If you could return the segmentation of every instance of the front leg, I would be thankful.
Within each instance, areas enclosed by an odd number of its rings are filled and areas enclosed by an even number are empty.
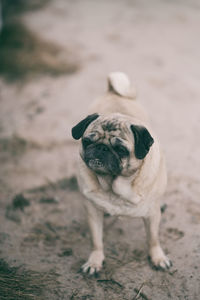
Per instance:
[[[143,218],[145,226],[147,236],[147,240],[149,249],[149,255],[152,263],[157,269],[161,269],[164,270],[169,268],[173,265],[169,259],[164,253],[160,245],[159,240],[158,233],[159,229],[160,217],[161,217],[160,208],[158,208],[156,212],[150,216],[145,218]]]
[[[88,221],[91,233],[93,248],[93,250],[90,255],[88,260],[82,267],[83,272],[87,272],[91,275],[100,271],[102,267],[103,259],[104,261],[103,242],[103,213],[102,211],[97,209],[93,204],[86,200],[86,206],[88,217]]]

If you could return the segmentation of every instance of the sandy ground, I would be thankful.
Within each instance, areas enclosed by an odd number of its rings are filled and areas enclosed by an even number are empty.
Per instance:
[[[80,67],[73,74],[54,77],[45,75],[9,84],[1,77],[0,82],[0,160],[1,164],[0,179],[0,215],[1,219],[0,238],[0,268],[6,272],[0,272],[0,299],[128,299],[164,300],[169,299],[199,299],[200,291],[200,199],[199,147],[200,123],[200,88],[199,84],[200,72],[199,64],[200,50],[199,30],[200,26],[200,1],[129,0],[105,1],[80,0],[72,1],[59,0],[52,1],[39,10],[28,12],[23,16],[24,23],[41,37],[70,51]],[[138,219],[117,219],[105,216],[105,247],[106,261],[105,266],[98,278],[90,278],[79,271],[81,265],[86,260],[90,250],[90,236],[81,203],[83,199],[78,190],[75,177],[76,170],[77,144],[71,139],[71,127],[86,114],[87,106],[106,89],[106,77],[109,72],[119,70],[126,72],[137,87],[139,100],[145,106],[151,117],[153,126],[160,139],[166,155],[169,178],[167,190],[161,202],[167,204],[167,208],[163,215],[161,225],[161,243],[173,262],[173,268],[166,272],[153,271],[148,262],[143,223]],[[15,277],[17,286],[11,289]]]

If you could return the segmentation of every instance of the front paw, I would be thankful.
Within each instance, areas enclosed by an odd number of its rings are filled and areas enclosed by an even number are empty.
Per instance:
[[[91,275],[95,274],[93,273],[97,273],[101,270],[104,259],[104,255],[102,250],[94,250],[90,255],[88,260],[81,268],[84,273],[88,272]]]
[[[150,251],[150,260],[153,266],[156,270],[164,270],[169,269],[172,265],[172,263],[168,257],[166,256],[161,248],[162,247],[157,246],[155,247],[153,247]]]

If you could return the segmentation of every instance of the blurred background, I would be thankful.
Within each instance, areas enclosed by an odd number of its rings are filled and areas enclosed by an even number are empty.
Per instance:
[[[200,70],[199,66],[200,50],[199,30],[200,26],[200,2],[196,0],[115,0],[0,0],[0,188],[2,227],[0,234],[1,256],[3,260],[4,277],[13,272],[21,280],[18,269],[9,269],[7,262],[16,267],[23,265],[34,272],[49,271],[52,267],[60,276],[47,277],[50,283],[55,282],[57,295],[50,290],[50,297],[43,285],[37,290],[40,281],[41,273],[24,273],[30,277],[30,282],[25,284],[23,297],[42,297],[41,299],[116,299],[136,299],[137,292],[126,283],[136,283],[137,287],[147,281],[146,290],[147,299],[197,299],[199,292],[199,281],[198,268],[200,261],[200,241],[197,227],[200,221],[199,197],[200,193],[199,157],[200,111]],[[89,237],[86,223],[79,204],[82,198],[78,191],[75,175],[78,152],[77,143],[71,139],[71,127],[87,114],[87,107],[94,99],[105,92],[107,87],[106,77],[112,71],[122,71],[127,73],[138,92],[138,100],[146,107],[166,155],[169,178],[168,190],[163,201],[169,206],[168,213],[163,220],[165,236],[163,243],[182,271],[183,277],[175,268],[174,273],[160,276],[153,282],[154,273],[149,268],[145,259],[145,252],[140,252],[145,246],[144,239],[133,235],[133,240],[128,238],[131,228],[144,235],[141,223],[118,223],[109,225],[114,230],[106,250],[115,260],[115,264],[110,257],[107,271],[114,270],[111,277],[102,278],[105,281],[84,281],[77,271],[89,252]],[[139,267],[142,258],[146,264],[137,275],[133,272],[130,261],[135,260]],[[11,290],[7,289],[7,299],[12,299]],[[115,244],[113,237],[117,240],[120,234],[121,244]],[[124,270],[119,263],[125,260],[127,265]],[[35,290],[30,290],[31,280],[35,282]],[[81,286],[80,290],[76,290],[77,280]],[[164,292],[159,286],[165,282]],[[135,240],[140,250],[134,248]],[[124,258],[116,263],[120,255]],[[187,268],[182,265],[183,257]],[[187,253],[194,253],[189,259]],[[0,280],[0,295],[2,286]]]

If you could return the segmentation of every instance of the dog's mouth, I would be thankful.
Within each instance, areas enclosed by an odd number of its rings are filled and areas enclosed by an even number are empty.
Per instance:
[[[92,170],[98,174],[107,174],[108,172],[105,167],[101,160],[96,158],[97,159],[90,159],[87,163],[88,167]]]
[[[83,153],[83,155],[81,155],[81,157],[88,167],[93,171],[98,174],[103,175],[120,175],[118,174],[122,171],[121,170],[119,163],[111,156],[112,157],[108,157],[104,155],[106,157],[94,157],[88,156]]]
[[[98,169],[99,167],[100,169],[105,167],[104,166],[100,159],[91,159],[90,161],[89,159],[88,166],[91,168],[97,168]]]
[[[110,173],[105,166],[101,160],[97,158],[93,159],[90,159],[85,161],[88,167],[97,174],[101,175],[110,174]]]

